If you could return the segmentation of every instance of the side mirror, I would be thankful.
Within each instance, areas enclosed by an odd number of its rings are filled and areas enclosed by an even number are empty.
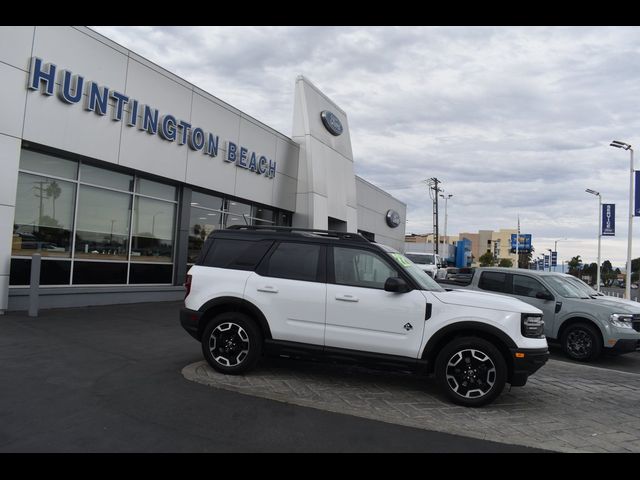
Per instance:
[[[536,293],[536,297],[537,299],[550,300],[554,300],[554,298],[552,294],[548,292],[538,292]]]
[[[405,280],[399,277],[389,277],[385,282],[384,289],[385,291],[399,293],[405,293],[411,290]]]

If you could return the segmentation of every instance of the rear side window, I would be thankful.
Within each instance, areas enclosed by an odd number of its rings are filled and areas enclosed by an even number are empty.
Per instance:
[[[267,262],[264,272],[265,276],[296,280],[309,281],[319,281],[319,270],[322,246],[317,244],[281,242],[277,247]]]
[[[273,243],[273,241],[269,240],[251,241],[247,240],[219,239],[214,239],[211,246],[206,253],[203,260],[200,264],[205,266],[234,269],[243,270],[253,270],[264,256]]]
[[[478,286],[484,290],[492,291],[502,293],[511,293],[509,286],[507,284],[507,274],[499,272],[482,272],[480,278]]]

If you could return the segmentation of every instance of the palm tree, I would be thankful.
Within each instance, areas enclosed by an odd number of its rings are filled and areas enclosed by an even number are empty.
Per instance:
[[[579,255],[573,257],[572,258],[568,263],[569,269],[569,273],[575,276],[579,276],[579,272],[581,264],[582,264],[582,260]]]
[[[58,183],[54,180],[46,187],[45,192],[48,198],[52,198],[53,212],[52,216],[54,220],[56,216],[55,211],[55,201],[61,194],[61,189]]]

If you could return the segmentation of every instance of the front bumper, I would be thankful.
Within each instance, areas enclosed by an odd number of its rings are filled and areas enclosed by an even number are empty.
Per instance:
[[[615,354],[620,354],[634,352],[640,350],[640,340],[634,339],[618,339],[613,347],[608,349],[609,352]]]
[[[182,307],[180,311],[180,322],[183,328],[193,337],[197,340],[200,340],[199,335],[199,329],[200,319],[203,313]]]
[[[513,370],[510,382],[512,386],[524,386],[526,383],[529,376],[534,373],[546,363],[549,358],[549,353],[548,348],[531,349],[510,349],[513,362]]]

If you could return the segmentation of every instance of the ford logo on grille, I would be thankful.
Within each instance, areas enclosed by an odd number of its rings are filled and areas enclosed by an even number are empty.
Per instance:
[[[323,123],[325,127],[332,135],[337,136],[341,135],[343,132],[343,127],[339,119],[331,111],[326,110],[321,112],[321,118]]]

